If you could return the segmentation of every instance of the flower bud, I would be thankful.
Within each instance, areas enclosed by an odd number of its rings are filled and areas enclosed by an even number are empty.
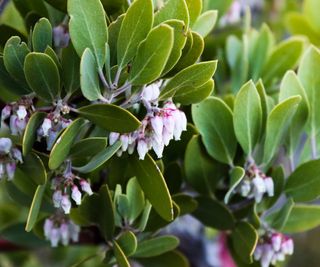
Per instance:
[[[81,180],[80,183],[81,188],[83,192],[87,193],[88,195],[92,195],[93,193],[90,185],[87,181],[83,180]]]
[[[120,135],[119,133],[111,132],[109,135],[109,144],[112,145],[119,139]]]
[[[44,234],[47,240],[48,239],[50,238],[50,234],[53,227],[53,221],[49,219],[46,219],[44,225]]]
[[[274,195],[274,183],[272,178],[270,177],[265,178],[264,180],[266,191],[269,197],[275,196]]]
[[[6,163],[6,170],[7,176],[9,181],[13,179],[14,177],[15,172],[16,168],[16,163],[14,162],[8,162],[10,163]]]
[[[27,114],[27,112],[25,106],[20,105],[18,108],[18,110],[16,112],[17,116],[19,120],[24,120],[26,118]]]
[[[60,48],[64,48],[68,46],[70,39],[70,35],[67,30],[66,26],[62,25],[60,25],[53,28],[53,35],[54,43],[55,47]]]
[[[52,247],[57,247],[61,237],[60,233],[60,229],[56,228],[52,228],[51,232],[50,233],[50,237],[49,237],[51,244]]]
[[[56,208],[60,208],[61,206],[62,197],[62,193],[61,190],[58,190],[54,192],[52,198],[54,207]]]
[[[128,147],[129,141],[128,135],[126,135],[124,134],[120,136],[120,138],[122,145],[122,150],[123,152],[126,151]]]
[[[65,214],[69,214],[71,209],[71,202],[68,195],[63,195],[61,201],[61,206],[64,211]]]
[[[161,117],[159,116],[156,116],[152,117],[150,121],[151,121],[151,125],[154,131],[157,136],[162,137],[163,127],[163,121]]]
[[[141,140],[138,140],[137,150],[139,155],[139,159],[142,160],[144,160],[146,153],[147,155],[148,149],[148,145],[144,139],[139,139]]]
[[[0,155],[7,154],[9,153],[12,147],[12,142],[10,138],[0,138]]]
[[[282,238],[281,234],[273,234],[271,238],[271,242],[272,246],[275,251],[279,251],[281,247],[282,239]]]
[[[253,189],[255,200],[258,203],[260,203],[262,199],[263,195],[266,191],[266,190],[265,186],[264,181],[261,177],[257,175],[252,181],[252,183],[254,187]]]
[[[142,97],[147,101],[149,102],[153,102],[157,101],[158,98],[160,94],[160,90],[159,85],[158,83],[154,83],[144,88],[144,89],[142,93]]]
[[[3,121],[9,118],[11,114],[12,109],[11,106],[7,105],[2,109],[1,114],[1,121]]]
[[[43,136],[45,137],[49,135],[49,131],[52,127],[52,121],[50,119],[46,118],[45,118],[41,126],[42,133],[42,137]]]
[[[60,226],[60,231],[61,241],[64,246],[68,245],[69,243],[70,236],[69,229],[69,225],[66,223],[62,223]]]
[[[76,185],[75,185],[73,186],[72,187],[72,192],[71,196],[74,201],[75,201],[77,205],[80,205],[81,203],[81,193]]]
[[[15,160],[20,161],[18,162],[23,163],[22,154],[20,150],[16,148],[13,148],[12,150],[12,154]]]

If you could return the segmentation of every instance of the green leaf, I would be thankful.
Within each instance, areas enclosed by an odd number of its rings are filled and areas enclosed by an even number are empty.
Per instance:
[[[76,0],[68,0],[68,11],[70,18],[69,26],[71,39],[75,49],[80,57],[86,48],[89,48],[93,53],[96,59],[98,67],[102,69],[104,63],[105,57],[105,45],[108,41],[108,33],[104,10],[100,0],[92,0],[88,1]]]
[[[309,128],[311,129],[311,133],[314,137],[318,133],[320,129],[319,125],[320,117],[320,92],[319,88],[320,84],[320,78],[316,70],[320,67],[320,51],[316,47],[312,46],[303,54],[301,61],[298,72],[298,76],[305,91],[310,105],[310,113]]]
[[[57,169],[64,161],[68,156],[71,149],[73,143],[84,123],[83,119],[79,118],[74,121],[68,126],[57,140],[51,151],[48,165],[51,170]]]
[[[232,195],[232,194],[236,188],[240,183],[241,182],[245,175],[245,171],[242,167],[236,166],[231,170],[230,177],[230,182],[229,189],[225,196],[224,200],[225,204],[228,204],[229,201]]]
[[[82,93],[84,97],[91,101],[94,101],[102,98],[99,81],[98,72],[98,66],[94,57],[94,56],[89,48],[86,48],[82,56],[80,66],[80,81]]]
[[[117,240],[118,243],[125,255],[130,256],[135,253],[135,252],[137,248],[137,239],[133,232],[129,231],[125,231],[127,232],[122,233],[118,239]]]
[[[51,57],[51,58],[55,63],[55,64],[58,68],[60,75],[62,71],[62,69],[61,64],[57,54],[56,53],[53,49],[52,47],[48,46],[47,47],[44,52],[46,54]]]
[[[296,204],[292,209],[288,219],[283,229],[284,232],[290,233],[294,233],[305,232],[314,228],[320,225],[320,206],[318,205],[312,205]]]
[[[228,230],[233,229],[235,224],[235,220],[230,210],[224,205],[218,201],[208,197],[201,196],[196,198],[196,200],[198,203],[198,208],[193,212],[193,216],[194,216],[199,220],[206,226],[214,228],[220,230]]]
[[[186,43],[187,38],[186,31],[186,27],[183,21],[178,20],[174,19],[172,19],[164,22],[166,24],[173,28],[174,32],[174,37],[172,50],[164,69],[162,73],[162,77],[166,74],[173,68],[180,58],[182,54],[182,50]]]
[[[253,254],[258,241],[258,234],[254,228],[253,226],[246,222],[239,222],[236,226],[231,235],[231,241],[236,254],[245,262],[250,264],[253,260],[252,261],[252,256]]]
[[[317,11],[320,7],[319,2],[316,0],[305,0],[303,3],[303,13],[311,24],[315,29],[320,29],[320,20]]]
[[[304,127],[308,119],[309,111],[309,105],[306,93],[294,71],[288,71],[283,78],[280,86],[279,101],[282,101],[292,96],[297,95],[301,96],[301,101],[294,116],[290,125],[288,142],[289,146],[289,150],[290,156],[293,156],[294,152],[298,145],[301,139],[301,134],[303,133]]]
[[[204,49],[204,40],[198,33],[191,31],[192,42],[191,46],[188,50],[187,48],[189,47],[185,47],[182,52],[182,55],[178,62],[171,72],[170,71],[169,75],[174,74],[192,65],[197,62],[201,55]]]
[[[108,143],[108,139],[105,137],[88,137],[90,138],[83,139],[75,143],[72,147],[70,152],[70,156],[73,158],[83,158],[92,157],[94,156],[103,150],[104,150]]]
[[[52,27],[48,19],[44,18],[42,18],[35,24],[32,35],[32,40],[33,50],[36,52],[45,52],[47,46],[52,46]]]
[[[110,24],[108,28],[109,36],[109,41],[108,41],[110,49],[110,62],[111,66],[113,66],[117,65],[117,43],[120,30],[122,22],[124,18],[125,14],[122,14],[114,21]]]
[[[185,169],[186,181],[197,191],[202,194],[212,194],[215,190],[216,186],[223,175],[221,175],[221,164],[217,162],[208,155],[205,150],[201,143],[200,136],[194,136],[189,142],[186,149],[184,161],[185,161],[184,167]]]
[[[77,90],[80,86],[80,60],[74,49],[73,45],[70,43],[68,47],[62,50],[62,56],[61,60],[62,70],[62,77],[64,85],[65,91],[69,94],[71,94]]]
[[[305,202],[314,200],[320,196],[320,175],[319,171],[320,165],[320,160],[313,160],[302,164],[290,175],[288,179],[286,184],[285,189],[286,194],[293,198],[294,202]]]
[[[44,0],[54,7],[59,10],[65,13],[67,13],[67,0]]]
[[[273,45],[273,41],[272,34],[269,28],[266,24],[263,24],[260,31],[258,36],[252,49],[252,54],[250,58],[250,77],[252,77],[253,81],[257,81],[260,78],[262,69],[268,57],[270,51]]]
[[[78,110],[80,115],[86,118],[92,122],[100,127],[109,131],[122,133],[126,133],[131,132],[137,129],[141,125],[137,118],[133,116],[130,112],[115,105],[107,104],[96,104],[83,107]]]
[[[150,258],[140,258],[138,261],[142,263],[144,267],[179,267],[189,267],[190,265],[188,261],[185,256],[181,253],[177,251],[171,251],[159,256],[154,257]]]
[[[195,64],[186,68],[178,73],[172,78],[168,82],[161,92],[160,96],[160,100],[164,100],[174,96],[176,92],[182,88],[189,87],[189,86],[196,87],[203,85],[210,80],[215,72],[217,64],[217,61],[209,61]]]
[[[204,145],[209,154],[209,155],[222,162],[228,164],[233,165],[233,160],[236,151],[237,143],[233,128],[233,118],[232,112],[228,106],[220,99],[215,97],[211,97],[200,103],[192,106],[192,114],[193,120],[196,126],[199,130],[203,140]]]
[[[192,27],[192,30],[200,34],[202,37],[206,37],[213,29],[216,23],[218,17],[218,13],[217,10],[209,10],[200,15]]]
[[[180,193],[175,195],[174,195],[172,199],[178,206],[180,211],[179,216],[183,216],[184,215],[189,214],[195,211],[198,206],[198,204],[196,200],[190,196],[185,194]]]
[[[6,43],[4,48],[3,55],[4,64],[6,69],[10,75],[15,81],[19,82],[26,92],[30,90],[27,84],[24,72],[24,64],[25,58],[30,51],[27,46],[26,43],[22,42],[21,41],[20,37],[16,36],[12,36]]]
[[[116,241],[113,241],[113,245],[115,257],[116,257],[117,263],[119,267],[130,267],[129,261],[124,253],[121,248]]]
[[[262,110],[260,97],[254,84],[252,81],[250,81],[243,86],[238,93],[235,100],[233,113],[234,111],[233,121],[235,134],[239,143],[244,151],[247,155],[251,155],[259,139],[261,131],[262,125]]]
[[[29,212],[25,229],[28,232],[30,232],[33,228],[35,225],[37,221],[41,206],[43,197],[45,192],[46,186],[46,184],[44,184],[38,186],[33,198],[31,206]]]
[[[115,229],[114,222],[114,208],[112,200],[108,186],[105,184],[100,188],[99,193],[99,201],[100,203],[98,211],[99,213],[99,221],[98,219],[100,229],[103,235],[106,240],[112,240],[113,238],[113,234]],[[93,207],[96,208],[98,207]]]
[[[109,160],[119,149],[122,145],[121,141],[119,141],[114,144],[104,149],[97,154],[85,165],[81,167],[75,167],[73,168],[81,173],[89,173],[95,170],[101,166]]]
[[[289,32],[293,35],[303,35],[307,36],[311,43],[317,45],[315,46],[320,46],[320,33],[316,31],[309,21],[307,17],[300,13],[296,12],[290,12],[290,13],[286,15],[285,20],[286,27],[288,28]]]
[[[143,192],[136,178],[135,177],[130,179],[127,185],[126,191],[126,195],[129,201],[130,209],[130,213],[129,220],[132,222],[136,220],[143,211],[143,210],[145,206],[145,201]]]
[[[42,161],[39,156],[32,152],[30,153],[24,157],[24,161],[23,164],[19,165],[19,168],[26,174],[31,178],[32,178],[34,182],[38,185],[42,185],[46,183],[47,179],[47,173],[44,165]]]
[[[26,79],[29,85],[36,94],[47,102],[54,101],[58,95],[60,90],[60,78],[58,69],[51,57],[45,54],[33,52],[26,56],[25,62],[24,64],[24,68]]]
[[[270,227],[279,231],[282,231],[284,226],[285,226],[287,221],[294,206],[294,203],[292,199],[290,198],[281,208],[270,214],[265,218],[266,222],[268,223]]]
[[[172,19],[176,19],[184,21],[184,23],[188,29],[189,25],[189,18],[188,7],[185,1],[186,0],[168,0],[165,4],[155,15],[154,22],[154,26],[156,26],[165,21]]]
[[[295,68],[298,62],[303,51],[304,47],[305,40],[301,38],[297,37],[292,37],[285,41],[284,41],[274,48],[270,55],[268,60],[265,65],[262,73],[262,77],[265,84],[270,84],[274,78],[283,76],[285,72],[289,69]]]
[[[165,253],[175,249],[179,244],[179,240],[176,237],[167,235],[169,236],[162,236],[156,237],[152,239],[146,240],[139,243],[136,251],[133,257],[138,258],[147,258],[157,256]]]
[[[201,13],[202,9],[202,0],[186,0],[187,8],[188,6],[188,11],[190,19],[190,26],[194,26],[193,25]]]
[[[130,80],[133,85],[140,85],[147,84],[159,78],[167,62],[171,52],[173,45],[173,29],[167,25],[163,24],[158,26],[151,30],[147,37],[145,41],[140,44],[138,49],[137,54],[132,64],[132,69],[130,73]]]
[[[135,0],[130,6],[122,22],[119,34],[117,45],[117,59],[119,68],[121,69],[127,64],[131,61],[136,54],[138,46],[147,36],[152,27],[153,21],[153,4],[151,0]]]
[[[268,116],[267,120],[266,133],[266,137],[264,145],[264,152],[263,163],[267,164],[271,160],[278,149],[281,142],[287,131],[289,125],[293,116],[294,115],[301,100],[301,96],[293,96],[280,103],[274,107]]]
[[[150,202],[159,215],[165,220],[170,221],[173,219],[173,206],[170,194],[165,182],[164,178],[156,164],[149,154],[147,154],[144,160],[139,160],[137,156],[132,157],[130,162],[134,171],[136,177],[146,197]]]
[[[26,156],[32,150],[34,142],[35,142],[37,133],[37,129],[39,128],[47,114],[43,112],[35,112],[30,118],[26,126],[24,133],[22,142],[22,146],[23,156]]]
[[[195,88],[190,86],[191,87],[187,87],[179,89],[176,93],[174,97],[174,102],[177,102],[182,104],[183,105],[188,105],[198,103],[204,100],[211,95],[214,89],[214,80],[212,79],[200,86]]]

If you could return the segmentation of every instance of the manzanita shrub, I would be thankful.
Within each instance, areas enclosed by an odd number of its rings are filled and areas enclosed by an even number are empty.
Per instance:
[[[73,266],[80,266],[98,259],[92,266],[166,266],[178,267],[189,266],[188,259],[179,250],[179,239],[170,233],[170,225],[180,217],[190,214],[206,227],[219,230],[225,238],[223,243],[237,266],[268,266],[280,264],[293,254],[294,246],[291,234],[308,230],[320,225],[320,207],[312,202],[320,196],[319,132],[320,128],[320,51],[304,37],[293,36],[279,43],[266,23],[258,30],[251,28],[248,11],[245,30],[240,34],[229,35],[218,53],[219,60],[203,60],[204,39],[214,28],[218,15],[217,10],[210,10],[210,1],[194,0],[177,0],[157,1],[148,0],[122,1],[95,0],[23,1],[13,0],[15,7],[23,18],[28,34],[7,29],[0,59],[0,87],[2,100],[0,150],[1,201],[0,206],[0,236],[22,248],[49,246],[74,246],[80,250],[78,244],[94,246],[91,255],[78,254]],[[219,11],[226,12],[232,1],[220,2]],[[214,76],[216,69],[220,63],[224,70]],[[206,58],[214,48],[207,45]],[[309,11],[314,1],[305,1]],[[213,75],[217,81],[218,87],[215,93]],[[223,23],[230,19],[227,13]]]

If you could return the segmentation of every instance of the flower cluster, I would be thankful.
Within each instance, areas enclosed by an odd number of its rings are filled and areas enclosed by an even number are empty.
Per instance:
[[[58,215],[54,215],[49,218],[45,220],[44,227],[44,232],[45,238],[51,242],[51,246],[53,247],[57,247],[60,241],[64,246],[65,246],[69,244],[70,240],[74,242],[78,242],[79,240],[80,227],[72,222],[72,221],[60,214],[56,214]]]
[[[82,200],[82,194],[79,188],[81,188],[81,190],[89,195],[93,194],[90,184],[85,180],[73,174],[71,170],[71,163],[69,162],[66,164],[68,165],[64,174],[57,176],[52,179],[52,183],[51,187],[54,191],[52,198],[53,202],[55,208],[62,208],[65,214],[69,214],[72,206],[71,202],[70,197],[75,201],[76,205],[80,205]]]
[[[269,267],[270,264],[275,265],[279,261],[284,261],[286,256],[293,254],[294,246],[293,240],[289,237],[284,235],[281,233],[271,233],[263,236],[260,240],[254,252],[254,259],[261,262],[261,267]]]
[[[14,177],[15,172],[17,163],[23,163],[21,151],[13,146],[11,139],[7,138],[0,138],[0,179],[4,178],[2,177],[7,177],[8,180],[12,180]]]
[[[63,48],[67,47],[70,41],[70,35],[68,31],[68,27],[66,25],[62,24],[59,25],[53,28],[53,36],[54,44],[56,48]]]
[[[161,158],[163,153],[164,147],[167,146],[172,139],[179,140],[183,131],[186,131],[187,127],[187,120],[184,112],[178,109],[173,102],[170,101],[166,102],[162,108],[158,108],[158,99],[160,92],[159,87],[159,83],[154,83],[145,88],[142,93],[142,100],[148,111],[147,114],[143,120],[141,126],[135,131],[128,134],[110,133],[109,139],[110,145],[114,144],[119,139],[122,143],[122,147],[118,154],[119,156],[126,151],[130,154],[132,154],[136,148],[140,158],[142,161],[149,150],[153,149],[157,156]]]
[[[2,109],[1,116],[1,124],[8,120],[9,124],[9,127],[12,135],[22,135],[25,129],[30,116],[31,111],[32,107],[32,103],[28,100],[21,100],[19,104],[15,102],[11,104],[7,105]]]
[[[47,117],[44,120],[40,127],[38,128],[37,133],[37,141],[41,141],[42,137],[46,139],[47,146],[47,150],[50,151],[60,131],[66,128],[72,121],[73,120],[63,118],[60,114],[56,115],[55,113],[49,113]]]
[[[254,198],[257,203],[260,203],[265,193],[270,197],[274,196],[274,185],[272,177],[269,177],[258,168],[255,164],[251,164],[246,170],[246,175],[240,184],[238,188],[239,193],[244,197],[250,198]]]

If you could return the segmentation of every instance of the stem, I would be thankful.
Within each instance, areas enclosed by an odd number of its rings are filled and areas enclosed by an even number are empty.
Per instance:
[[[295,168],[294,157],[295,156],[291,155],[289,157],[290,169],[290,173],[292,173],[293,172]]]
[[[317,157],[317,149],[316,136],[314,132],[313,130],[313,133],[312,133],[310,141],[311,141],[312,158],[312,159],[316,159]]]
[[[113,84],[113,87],[116,88],[117,88],[119,81],[121,73],[121,68],[119,67],[116,74]]]
[[[127,90],[131,88],[132,85],[129,83],[124,84],[121,88],[120,88],[116,90],[113,94],[114,97],[116,97]]]
[[[111,89],[111,88],[103,73],[102,69],[99,68],[98,72],[99,74],[100,79],[102,82],[105,88],[106,89],[110,91]]]

